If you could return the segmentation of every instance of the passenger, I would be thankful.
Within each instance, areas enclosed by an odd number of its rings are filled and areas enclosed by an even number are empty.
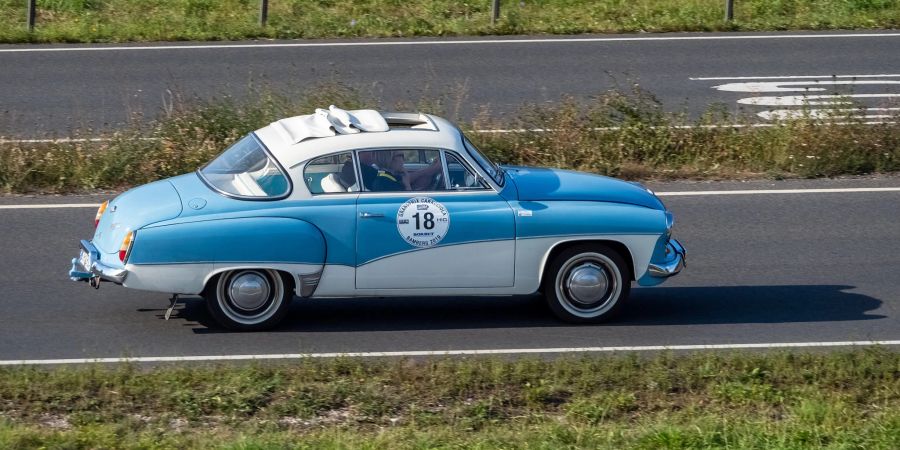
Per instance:
[[[374,151],[359,151],[358,156],[360,164],[360,170],[362,175],[363,185],[367,188],[371,188],[378,173],[378,167],[375,163]],[[342,168],[340,178],[342,182],[349,187],[356,184],[356,177],[352,159],[346,162]]]
[[[385,169],[379,170],[372,185],[372,190],[381,192],[388,191],[397,191],[412,190],[411,186],[405,170],[405,158],[402,152],[395,152],[391,158],[389,166]]]

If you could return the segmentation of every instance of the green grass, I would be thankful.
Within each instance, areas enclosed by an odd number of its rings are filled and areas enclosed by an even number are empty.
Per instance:
[[[885,349],[873,348],[831,353],[771,353],[620,355],[553,360],[515,359],[307,360],[281,365],[166,367],[147,370],[134,367],[0,368],[0,447],[5,448],[647,448],[752,448],[769,449],[834,448],[895,449],[900,443],[900,354]]]
[[[820,177],[894,172],[900,170],[900,124],[866,125],[857,118],[834,120],[801,117],[770,128],[709,126],[743,120],[712,111],[696,121],[666,111],[651,95],[637,88],[630,92],[610,91],[599,95],[585,105],[567,97],[548,105],[523,105],[511,121],[498,122],[486,113],[471,121],[458,122],[477,145],[492,158],[503,163],[566,168],[637,180]],[[101,142],[35,144],[18,142],[0,142],[0,193],[65,193],[103,189],[120,189],[196,170],[240,136],[280,118],[309,113],[321,105],[336,104],[346,108],[371,107],[393,110],[417,110],[454,118],[465,94],[423,95],[419,104],[383,105],[350,86],[337,83],[327,83],[306,91],[316,93],[308,96],[285,96],[262,90],[249,95],[253,102],[224,97],[208,101],[177,99],[168,114],[147,125],[136,125]],[[518,129],[511,133],[477,133],[473,129]]]
[[[735,0],[735,22],[724,23],[724,0],[545,0],[501,1],[501,20],[490,24],[490,1],[424,0],[420,1],[382,0],[341,1],[333,0],[273,0],[270,5],[269,27],[258,27],[259,0],[38,0],[37,30],[30,34],[26,28],[25,0],[0,0],[0,42],[102,42],[192,40],[221,40],[268,38],[389,37],[543,33],[558,34],[636,32],[884,28],[896,28],[900,23],[900,2],[891,0]]]

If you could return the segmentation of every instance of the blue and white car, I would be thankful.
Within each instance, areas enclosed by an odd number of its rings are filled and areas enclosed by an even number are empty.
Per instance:
[[[293,298],[323,298],[401,296],[525,295],[542,292],[554,314],[569,322],[594,323],[612,318],[624,305],[633,281],[642,286],[656,285],[683,270],[686,250],[672,236],[673,216],[652,192],[637,184],[591,174],[543,168],[498,166],[480,153],[455,125],[434,115],[331,108],[313,114],[282,119],[245,136],[200,170],[131,189],[99,207],[93,239],[81,241],[81,254],[72,261],[71,278],[98,286],[105,280],[131,288],[177,295],[203,295],[213,317],[224,327],[237,330],[271,329],[284,317]]]

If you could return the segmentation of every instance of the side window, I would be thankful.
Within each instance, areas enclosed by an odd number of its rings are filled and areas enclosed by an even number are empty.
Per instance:
[[[375,150],[358,152],[364,190],[378,192],[405,191],[423,191],[446,190],[443,174],[439,150],[397,149],[395,150]]]
[[[356,173],[351,152],[346,152],[319,157],[309,162],[304,169],[304,178],[309,191],[313,194],[342,193],[358,191],[360,186],[356,182]]]
[[[456,155],[450,152],[445,152],[446,157],[450,189],[455,190],[469,190],[488,189],[484,181],[479,179]]]

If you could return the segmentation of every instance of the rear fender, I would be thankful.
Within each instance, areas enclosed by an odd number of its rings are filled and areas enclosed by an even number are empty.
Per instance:
[[[137,232],[128,264],[139,266],[164,265],[202,265],[211,269],[203,278],[204,285],[214,276],[225,271],[243,268],[273,269],[290,273],[297,287],[301,287],[301,276],[320,273],[324,266],[326,247],[324,236],[318,228],[303,220],[280,217],[252,217],[242,218],[200,221],[148,227]]]

